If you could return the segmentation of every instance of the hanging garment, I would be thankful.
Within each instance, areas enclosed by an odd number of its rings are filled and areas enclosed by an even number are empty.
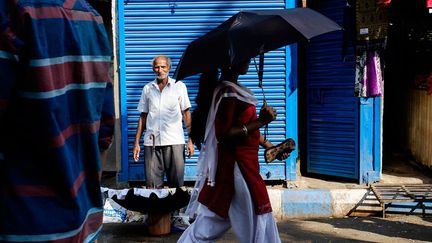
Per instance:
[[[357,55],[356,62],[356,68],[355,91],[355,95],[359,97],[370,97],[381,96],[383,93],[383,79],[381,63],[380,57],[377,51],[364,51],[359,55]]]
[[[382,7],[384,3],[385,5],[389,1],[366,0],[356,1],[356,22],[357,40],[361,41],[374,40],[380,40],[385,39],[387,35],[388,23],[387,13],[386,8]]]

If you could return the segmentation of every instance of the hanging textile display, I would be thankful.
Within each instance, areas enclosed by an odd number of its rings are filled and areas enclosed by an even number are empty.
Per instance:
[[[392,0],[377,0],[377,5],[381,7],[388,7],[391,3]]]
[[[357,55],[356,60],[356,76],[355,91],[355,95],[359,97],[370,97],[381,96],[383,93],[383,79],[381,62],[379,52],[371,50],[373,51],[364,51]]]
[[[377,0],[363,0],[361,1],[356,1],[356,20],[357,40],[372,40],[383,39],[387,37],[388,22],[385,8],[378,5]],[[382,5],[390,2],[387,1],[383,1]]]
[[[389,1],[363,0],[361,1],[356,1],[356,41],[356,66],[355,89],[355,95],[358,97],[372,97],[381,96],[383,93],[383,70],[384,64],[381,58],[381,55],[385,47],[385,41],[387,37],[388,21],[385,6],[391,2]]]

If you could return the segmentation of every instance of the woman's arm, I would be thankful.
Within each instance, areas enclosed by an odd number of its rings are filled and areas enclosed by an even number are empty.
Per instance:
[[[264,135],[260,133],[259,143],[262,147],[266,149],[271,147],[274,146],[270,141],[265,138],[264,139]]]
[[[249,132],[257,130],[261,127],[273,121],[276,117],[276,113],[274,108],[269,106],[263,107],[260,111],[260,115],[257,119],[239,126],[233,126],[233,122],[237,115],[236,112],[236,107],[237,103],[236,98],[232,97],[222,98],[217,113],[215,122],[217,128],[216,131],[216,136],[219,141],[223,141],[227,140],[232,139],[242,138],[247,136]],[[272,144],[270,143],[267,145],[272,146]],[[260,139],[260,143],[261,145],[261,137]]]

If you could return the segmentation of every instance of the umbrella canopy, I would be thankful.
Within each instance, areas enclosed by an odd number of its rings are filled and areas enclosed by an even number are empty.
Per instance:
[[[295,8],[293,9],[242,11],[236,14],[220,25],[203,36],[190,43],[183,55],[176,69],[174,76],[177,80],[200,73],[220,68],[224,68],[242,62],[265,52],[273,50],[299,41],[308,40],[316,36],[326,33],[342,29],[338,24],[321,14],[313,10],[306,8]]]
[[[105,188],[105,195],[107,198],[111,198],[120,205],[126,209],[143,213],[169,213],[187,206],[190,199],[190,193],[185,189],[180,188],[162,189],[149,189],[135,188],[119,190],[113,189],[109,189]]]

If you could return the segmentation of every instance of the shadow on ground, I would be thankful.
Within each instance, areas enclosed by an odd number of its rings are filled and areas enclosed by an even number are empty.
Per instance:
[[[331,218],[307,219],[295,219],[278,222],[280,237],[282,242],[425,242],[429,242],[432,238],[432,218],[427,217],[423,218],[416,216],[393,216],[384,219],[375,217],[368,217],[364,218],[354,217],[341,218],[337,219]],[[138,223],[130,223],[126,224],[105,224],[98,242],[165,242],[169,243],[177,241],[182,232],[172,232],[171,234],[157,237],[148,235],[145,225]],[[238,242],[232,230],[229,230],[218,242]]]

